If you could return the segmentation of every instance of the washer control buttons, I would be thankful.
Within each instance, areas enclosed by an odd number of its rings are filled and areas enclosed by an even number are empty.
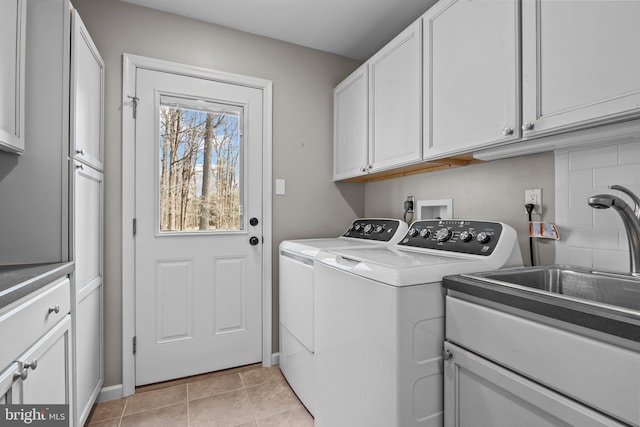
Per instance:
[[[443,228],[439,230],[438,231],[436,235],[436,240],[439,242],[445,242],[451,238],[452,236],[452,231],[447,228]]]
[[[465,242],[469,242],[473,238],[472,234],[468,231],[464,231],[460,233],[459,238],[461,241]]]
[[[418,233],[418,231],[414,228],[410,228],[408,232],[409,237],[413,237],[417,235]]]
[[[482,232],[478,233],[476,238],[479,243],[485,244],[489,242],[490,240],[490,235],[489,235],[485,232]]]
[[[374,227],[374,225],[369,223],[370,224],[366,224],[364,228],[364,232],[365,234],[369,234],[373,231]]]
[[[383,232],[384,228],[382,225],[377,225],[375,228],[375,233],[379,234]]]
[[[359,223],[355,223],[353,229],[355,231],[360,231],[362,228],[361,224]]]
[[[430,235],[430,234],[429,230],[425,228],[426,229],[422,229],[419,234],[420,234],[420,236],[424,238],[428,238]]]

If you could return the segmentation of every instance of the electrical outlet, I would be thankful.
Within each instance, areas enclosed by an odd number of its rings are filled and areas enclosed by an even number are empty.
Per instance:
[[[533,204],[534,208],[532,212],[533,214],[540,215],[542,211],[543,204],[542,203],[542,189],[526,189],[525,192],[525,204]]]

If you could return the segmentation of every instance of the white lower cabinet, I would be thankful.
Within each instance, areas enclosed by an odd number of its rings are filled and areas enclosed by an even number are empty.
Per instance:
[[[640,353],[585,330],[580,334],[563,322],[530,313],[525,317],[509,311],[509,307],[496,305],[486,306],[482,303],[446,296],[446,339],[444,351],[445,393],[445,427],[471,427],[616,426],[640,426]]]
[[[0,404],[51,405],[69,405],[68,418],[71,422],[73,411],[71,317],[69,313],[70,301],[70,283],[68,278],[61,278],[44,287],[33,295],[29,295],[0,310],[0,329],[14,338],[1,337],[2,346],[0,357],[4,369],[0,373]]]
[[[513,426],[536,427],[569,426],[592,427],[626,426],[587,407],[528,379],[459,347],[447,342],[445,346],[445,352],[450,355],[444,366],[445,386],[445,427],[508,427]]]
[[[59,323],[18,359],[25,370],[28,365],[28,375],[21,382],[23,404],[71,404],[71,317],[67,314],[63,320]]]

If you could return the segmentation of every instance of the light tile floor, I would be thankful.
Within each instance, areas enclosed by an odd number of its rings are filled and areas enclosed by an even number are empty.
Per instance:
[[[172,381],[138,388],[135,395],[126,398],[100,403],[94,406],[87,422],[88,426],[115,427],[144,426],[171,427],[313,427],[314,421],[291,389],[281,373],[278,366],[263,368],[260,364]]]

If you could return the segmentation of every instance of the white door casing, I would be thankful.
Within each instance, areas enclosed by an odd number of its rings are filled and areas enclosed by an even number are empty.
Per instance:
[[[123,270],[123,396],[133,394],[135,381],[139,384],[262,360],[266,367],[271,363],[271,82],[125,54],[123,94]],[[252,160],[248,156],[246,170],[257,174],[257,180],[245,196],[246,204],[240,230],[228,232],[196,233],[160,233],[158,222],[158,191],[148,185],[154,180],[157,187],[158,155],[158,130],[155,123],[150,126],[154,133],[149,140],[151,149],[147,165],[136,169],[135,159],[140,160],[142,147],[135,139],[135,133],[148,126],[147,120],[157,122],[159,101],[163,85],[174,95],[185,94],[243,106],[251,117],[245,125],[245,135],[261,143],[262,155]],[[168,293],[157,293],[134,278],[157,276],[159,271],[170,272],[159,281]],[[223,281],[215,281],[230,271],[242,276],[240,288]],[[254,236],[263,237],[265,243],[254,246],[249,245],[249,237]],[[237,352],[217,353],[217,346],[235,346]],[[171,319],[173,326],[156,328],[163,320],[159,313],[167,314],[164,319]],[[132,354],[132,338],[137,335],[137,363]],[[173,286],[172,273],[188,287]],[[132,220],[138,218],[137,237],[133,239]],[[144,301],[149,292],[154,292],[152,308]],[[138,183],[145,167],[150,181]],[[251,226],[248,219],[255,216],[260,220],[259,226]],[[255,264],[258,270],[245,272],[243,265]],[[129,184],[135,181],[145,188],[137,192]],[[206,344],[203,335],[218,340],[217,344]],[[228,310],[231,300],[242,310]],[[248,342],[254,342],[254,350],[247,350]],[[131,99],[134,95],[138,98],[137,109]],[[132,120],[135,107],[138,119]],[[149,248],[160,253],[154,257]],[[164,372],[170,364],[172,373]],[[223,294],[232,300],[220,299]],[[192,300],[195,306],[186,305]],[[242,303],[244,295],[250,296]],[[136,264],[142,267],[136,272]]]

